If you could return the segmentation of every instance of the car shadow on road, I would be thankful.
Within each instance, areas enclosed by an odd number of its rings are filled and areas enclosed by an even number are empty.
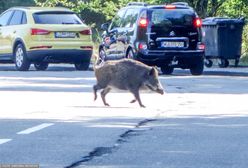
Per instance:
[[[65,68],[65,71],[61,71],[65,67],[55,67],[55,71],[31,71],[27,72],[7,71],[0,71],[0,91],[13,91],[56,92],[71,92],[75,93],[92,92],[92,88],[96,81],[93,71],[71,71],[72,67]],[[192,76],[188,70],[182,70],[176,69],[174,75],[160,75],[160,80],[167,93],[206,93],[229,94],[244,94],[248,93],[248,81],[244,78],[248,77],[248,69],[246,73],[246,69],[241,72],[235,72],[236,68],[231,68],[233,69],[227,71],[223,69],[213,70],[209,69],[205,70],[204,74],[200,76]]]
[[[200,76],[231,76],[236,77],[234,76],[241,77],[248,77],[248,68],[246,67],[244,68],[238,68],[240,69],[232,68],[224,68],[212,69],[208,68],[204,70],[203,74]],[[162,75],[164,74],[160,73],[160,76],[192,76],[189,70],[187,70],[175,69],[172,75]]]
[[[248,69],[247,72],[236,72],[224,71],[218,70],[220,71],[204,71],[203,75],[216,76],[229,76],[244,77],[248,77]]]

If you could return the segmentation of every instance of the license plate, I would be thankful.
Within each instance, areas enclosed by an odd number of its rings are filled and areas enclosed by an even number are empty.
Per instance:
[[[180,42],[168,41],[164,41],[161,43],[161,47],[172,48],[183,48],[184,46],[184,42]]]
[[[55,38],[75,38],[76,37],[76,33],[72,32],[55,32]]]

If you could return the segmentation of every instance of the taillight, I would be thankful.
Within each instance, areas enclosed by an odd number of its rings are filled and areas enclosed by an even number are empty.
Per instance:
[[[139,21],[139,26],[144,28],[148,26],[148,20],[145,18],[141,18]]]
[[[140,51],[141,50],[147,50],[148,47],[146,43],[139,43],[138,47]]]
[[[81,33],[79,34],[86,35],[91,35],[92,33],[91,29],[87,29],[79,32]]]
[[[200,28],[202,25],[202,20],[200,18],[196,18],[194,21],[194,25],[196,28]]]
[[[165,8],[168,9],[176,9],[176,6],[174,5],[166,5]]]
[[[197,48],[197,49],[201,50],[205,50],[205,45],[202,43],[198,43]]]
[[[37,29],[33,28],[35,29],[31,29],[31,35],[46,35],[50,34],[50,31],[42,29]]]

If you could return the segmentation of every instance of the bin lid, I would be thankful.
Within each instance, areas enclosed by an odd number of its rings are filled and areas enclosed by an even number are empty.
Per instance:
[[[222,25],[233,24],[244,25],[245,23],[245,19],[243,18],[239,18],[233,19],[233,18],[217,17],[211,17],[203,19],[203,26],[214,25]]]

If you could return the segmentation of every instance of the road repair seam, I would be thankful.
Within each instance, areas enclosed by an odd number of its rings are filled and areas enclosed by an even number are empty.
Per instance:
[[[19,134],[30,134],[34,132],[38,131],[50,126],[54,125],[54,123],[42,123],[44,124],[37,125],[37,126],[26,129],[17,133],[17,134],[21,135]]]
[[[81,165],[83,163],[90,161],[96,157],[100,157],[104,155],[112,153],[119,148],[121,144],[127,142],[129,138],[133,136],[137,136],[141,134],[140,133],[144,131],[151,130],[151,128],[140,128],[148,123],[156,121],[156,119],[145,119],[140,122],[132,129],[127,130],[127,131],[120,135],[118,139],[114,145],[110,147],[97,147],[86,156],[82,157],[82,159],[71,164],[71,165],[64,167],[67,168],[74,168]]]

